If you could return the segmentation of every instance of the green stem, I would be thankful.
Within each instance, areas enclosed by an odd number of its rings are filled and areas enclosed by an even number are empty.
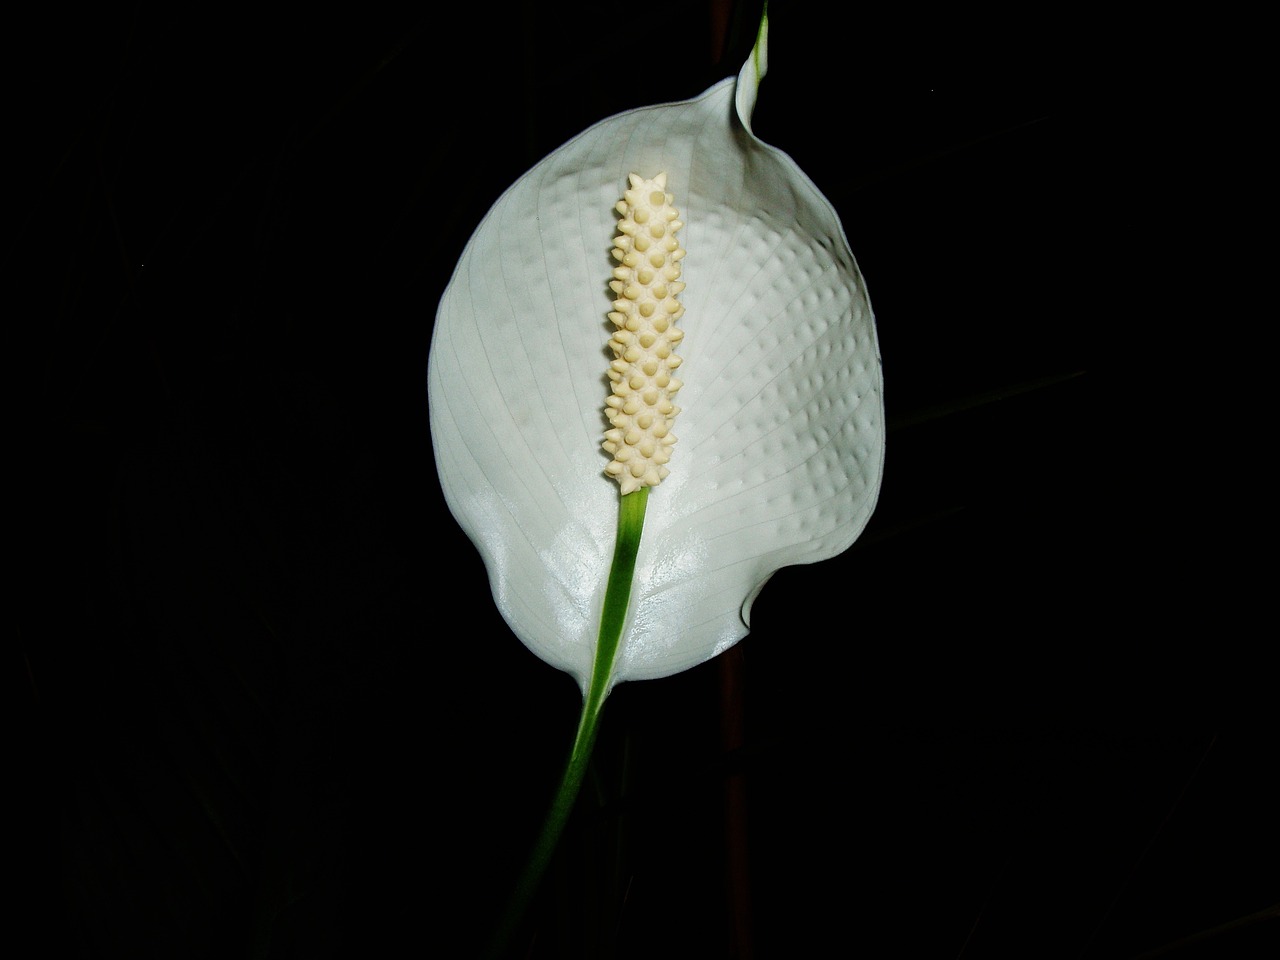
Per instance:
[[[591,678],[584,694],[583,705],[575,738],[560,782],[541,830],[485,957],[494,960],[501,957],[530,903],[551,860],[580,791],[598,731],[600,715],[611,688],[614,664],[623,633],[647,504],[648,486],[621,497],[616,546],[607,584]]]

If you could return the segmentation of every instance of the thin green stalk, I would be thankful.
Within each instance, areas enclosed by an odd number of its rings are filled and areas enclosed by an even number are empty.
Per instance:
[[[614,665],[625,625],[636,559],[642,533],[649,487],[641,488],[621,498],[616,546],[607,584],[591,678],[584,695],[579,724],[566,766],[539,835],[485,956],[489,960],[500,958],[524,915],[554,854],[565,826],[576,802],[598,732],[600,715],[610,690]]]

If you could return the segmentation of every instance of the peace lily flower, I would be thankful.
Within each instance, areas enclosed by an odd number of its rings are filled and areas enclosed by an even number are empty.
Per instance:
[[[654,489],[636,562],[627,628],[613,672],[612,683],[661,677],[690,668],[725,650],[747,634],[751,604],[776,569],[836,557],[865,527],[878,494],[884,445],[880,359],[873,319],[864,284],[836,213],[789,156],[753,137],[749,122],[767,60],[764,27],[756,49],[737,77],[724,80],[690,101],[632,110],[595,125],[535,165],[499,198],[468,243],[438,308],[429,363],[430,426],[443,493],[456,519],[483,556],[496,604],[515,635],[543,660],[571,674],[584,689],[589,681],[617,521],[619,490],[608,478],[601,449],[610,351],[616,205],[633,172],[649,178],[663,172],[683,218],[683,326],[679,435],[668,477]]]
[[[628,111],[596,124],[535,165],[500,197],[471,237],[438,308],[429,363],[430,423],[440,481],[451,512],[483,556],[495,601],[510,628],[537,656],[575,677],[584,694],[584,719],[570,766],[585,763],[600,705],[616,683],[671,675],[713,658],[748,633],[752,603],[778,568],[830,559],[848,548],[865,527],[877,498],[885,450],[881,371],[873,316],[860,273],[835,210],[789,156],[754,136],[750,122],[767,63],[767,17],[742,71],[691,100]],[[568,784],[558,802],[565,817],[577,784]]]

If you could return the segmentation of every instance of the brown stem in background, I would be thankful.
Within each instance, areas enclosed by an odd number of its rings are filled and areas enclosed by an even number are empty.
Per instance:
[[[729,0],[711,0],[708,4],[709,20],[709,35],[711,40],[710,59],[712,66],[718,65],[725,55],[729,39],[733,3]]]
[[[742,646],[738,643],[719,657],[721,688],[721,724],[722,754],[729,762],[725,782],[725,814],[727,922],[731,956],[737,960],[749,960],[753,955],[752,941],[750,876],[747,838],[746,775],[740,759],[745,743],[744,703],[745,697],[745,664]],[[720,64],[729,46],[733,12],[733,0],[709,0],[709,9],[712,65]]]
[[[729,762],[725,782],[725,815],[727,888],[730,955],[737,960],[750,960],[752,953],[750,880],[747,837],[746,784],[745,770],[740,761],[745,742],[744,704],[745,696],[745,666],[742,646],[738,643],[720,656],[721,700],[721,731],[723,755]]]

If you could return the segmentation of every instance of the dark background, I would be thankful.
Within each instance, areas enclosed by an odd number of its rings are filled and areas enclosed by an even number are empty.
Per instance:
[[[16,31],[9,266],[16,447],[19,730],[20,917],[40,956],[164,958],[471,956],[493,925],[558,777],[578,715],[574,683],[529,654],[497,617],[478,557],[448,515],[434,474],[424,377],[434,308],[470,232],[506,185],[568,137],[618,110],[692,96],[741,65],[756,10],[684,3],[661,30],[598,4],[465,5],[442,21],[404,4],[183,8],[142,3],[38,14]],[[878,316],[890,433],[882,497],[865,535],[837,560],[778,573],[755,605],[752,633],[729,654],[674,678],[621,686],[611,698],[583,799],[512,956],[585,958],[867,956],[966,958],[1246,957],[1275,935],[1278,786],[1261,631],[1244,617],[1231,549],[1222,547],[1204,376],[1181,362],[1201,348],[1191,311],[1158,295],[1192,268],[1164,261],[1196,172],[1194,116],[1173,143],[1159,117],[1189,89],[1145,29],[1084,29],[1078,8],[1002,16],[903,9],[890,13],[777,1],[755,132],[791,154],[839,209]],[[636,49],[667,67],[648,85],[629,82],[626,63]]]

